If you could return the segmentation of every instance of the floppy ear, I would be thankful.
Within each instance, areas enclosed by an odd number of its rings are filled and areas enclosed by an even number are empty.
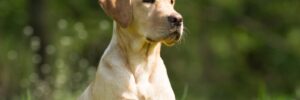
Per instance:
[[[99,2],[101,6],[106,14],[114,19],[117,23],[121,25],[121,27],[125,28],[128,27],[128,26],[131,22],[133,18],[132,19],[133,15],[132,10],[131,0],[99,0]]]

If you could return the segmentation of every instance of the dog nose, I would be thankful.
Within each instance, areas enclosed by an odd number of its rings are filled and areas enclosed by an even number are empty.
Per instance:
[[[181,26],[181,25],[183,21],[183,19],[181,15],[179,14],[173,14],[169,16],[168,15],[168,20],[172,26]]]

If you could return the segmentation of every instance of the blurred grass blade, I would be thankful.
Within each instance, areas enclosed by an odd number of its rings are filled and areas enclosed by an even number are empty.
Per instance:
[[[26,95],[26,100],[32,100],[31,97],[31,93],[29,89],[28,88]]]
[[[188,87],[187,83],[184,87],[183,95],[182,96],[181,100],[186,100],[186,98],[188,94],[189,85]]]

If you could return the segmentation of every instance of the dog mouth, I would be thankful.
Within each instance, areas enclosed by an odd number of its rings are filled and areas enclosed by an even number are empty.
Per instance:
[[[147,37],[146,38],[147,41],[150,42],[154,42],[152,43],[157,42],[161,42],[167,46],[171,46],[175,45],[178,41],[180,41],[182,36],[182,32],[180,28],[181,27],[174,27],[176,28],[172,28],[167,31],[169,32],[163,33],[159,33],[161,34],[165,34],[159,38]]]
[[[169,33],[165,38],[163,42],[164,44],[168,46],[172,46],[178,42],[181,38],[181,33],[177,30],[174,31]]]
[[[171,33],[170,33],[167,35],[161,40],[156,40],[149,37],[148,37],[145,39],[149,42],[159,42],[159,41],[166,45],[167,46],[172,46],[178,42],[179,40],[180,42],[181,37],[181,33],[179,31],[175,31]]]

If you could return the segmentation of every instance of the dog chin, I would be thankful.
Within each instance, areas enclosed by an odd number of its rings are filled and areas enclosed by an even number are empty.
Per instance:
[[[175,45],[179,40],[180,42],[181,37],[181,33],[177,32],[172,32],[174,33],[170,33],[163,41],[163,45],[164,44],[167,46],[171,46]]]
[[[179,40],[180,42],[181,37],[181,33],[177,31],[170,33],[160,38],[156,38],[146,37],[146,40],[151,43],[161,42],[162,43],[167,46],[171,46],[175,45]]]
[[[178,42],[169,42],[163,41],[163,44],[170,47],[176,44]]]

